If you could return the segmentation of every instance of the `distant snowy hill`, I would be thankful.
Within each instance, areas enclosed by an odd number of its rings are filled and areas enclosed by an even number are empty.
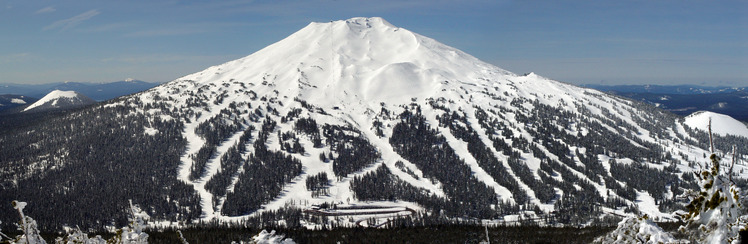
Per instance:
[[[37,101],[23,109],[23,112],[35,112],[47,110],[58,109],[63,109],[79,107],[95,103],[96,101],[74,91],[66,91],[54,90]]]
[[[721,135],[727,135],[742,136],[748,139],[748,128],[746,124],[731,117],[730,116],[712,112],[704,111],[700,111],[690,115],[685,118],[685,124],[695,129],[706,131],[710,120],[712,124],[712,132]]]
[[[0,95],[0,112],[8,110],[14,108],[27,105],[37,101],[37,99],[21,95],[16,95],[7,94],[3,95]]]
[[[686,125],[682,118],[647,104],[553,80],[536,74],[518,75],[482,61],[466,53],[377,18],[356,18],[322,23],[312,23],[284,39],[243,58],[207,68],[140,93],[119,98],[1,135],[0,141],[13,141],[13,146],[0,143],[0,174],[0,199],[24,199],[30,203],[29,214],[42,223],[99,228],[113,220],[126,220],[127,199],[147,210],[152,219],[165,225],[183,222],[236,223],[257,228],[275,225],[316,228],[336,226],[381,226],[385,224],[441,224],[449,222],[483,220],[497,224],[533,221],[573,226],[586,225],[607,216],[646,214],[655,219],[675,219],[671,212],[683,208],[683,192],[696,186],[692,172],[709,163],[703,157],[709,136]],[[727,151],[734,144],[748,144],[748,140],[728,141],[716,137],[716,148]],[[748,175],[745,164],[736,166],[740,179]],[[15,214],[0,208],[0,220]],[[739,148],[741,155],[748,155],[747,148]]]

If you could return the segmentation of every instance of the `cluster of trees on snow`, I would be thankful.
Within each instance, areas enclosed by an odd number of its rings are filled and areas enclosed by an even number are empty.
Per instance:
[[[611,160],[610,165],[610,172],[614,178],[623,182],[627,182],[627,186],[646,191],[655,199],[656,204],[660,205],[661,210],[667,212],[673,211],[682,207],[674,200],[675,196],[681,195],[684,191],[683,189],[694,189],[697,187],[694,181],[689,182],[681,180],[678,175],[667,173],[667,169],[661,170],[638,163],[624,164]]]
[[[515,135],[510,128],[496,121],[495,117],[499,117],[501,113],[491,109],[487,111],[476,107],[475,116],[491,141],[495,149],[509,157],[507,162],[516,176],[534,192],[539,201],[546,203],[555,203],[556,211],[552,214],[557,222],[580,224],[600,214],[598,205],[604,205],[613,207],[626,206],[620,199],[610,198],[603,200],[596,188],[587,180],[579,177],[570,170],[573,169],[583,173],[591,179],[597,179],[602,175],[607,175],[599,162],[591,160],[595,156],[577,154],[583,166],[579,165],[572,159],[573,155],[568,146],[553,138],[559,135],[547,132],[539,133],[531,129],[543,131],[546,127],[558,130],[549,120],[541,121],[534,121],[529,133],[534,136],[532,141],[528,141],[520,135]],[[540,160],[540,170],[536,171],[537,177],[527,166],[522,157],[522,152],[517,150],[523,150]],[[546,118],[556,118],[569,115],[564,115],[565,111],[557,110],[542,110],[542,106],[538,106],[544,114],[553,111],[557,114],[537,115]],[[564,180],[557,180],[555,176],[560,176]],[[555,191],[559,190],[563,197],[559,198],[560,194]],[[504,108],[500,107],[504,112],[509,111]],[[557,157],[553,159],[548,153]],[[527,115],[534,112],[527,111]],[[511,145],[505,141],[511,141]],[[492,120],[491,115],[495,116]],[[524,115],[516,115],[520,117]]]
[[[536,178],[529,167],[521,159],[521,153],[505,142],[505,140],[520,142],[525,140],[519,138],[515,139],[511,130],[495,119],[490,120],[487,112],[480,108],[476,108],[475,115],[478,120],[480,125],[484,130],[492,145],[497,152],[501,152],[509,158],[507,162],[515,175],[533,191],[538,200],[544,203],[549,203],[557,197],[556,191],[553,186]],[[522,144],[520,143],[512,143],[515,144]],[[502,133],[498,134],[500,130]]]
[[[415,202],[427,207],[432,211],[438,212],[448,204],[446,199],[428,194],[426,190],[415,187],[401,180],[392,174],[386,165],[383,164],[377,169],[362,176],[355,176],[351,181],[350,186],[356,198],[360,200],[371,201],[389,201],[402,200]]]
[[[234,105],[222,110],[215,116],[199,124],[195,129],[195,133],[204,139],[205,143],[203,146],[193,158],[194,162],[190,172],[190,179],[195,180],[203,176],[205,172],[205,167],[210,159],[215,157],[216,149],[219,145],[241,129],[241,125],[243,121],[239,118],[239,114],[237,107]]]
[[[336,153],[338,157],[329,157],[328,160],[332,160],[332,166],[334,174],[340,179],[354,172],[360,171],[365,167],[370,165],[380,159],[380,154],[358,130],[350,126],[342,126],[326,124],[322,128],[322,135],[329,146],[332,152]]]
[[[505,167],[496,157],[491,149],[483,143],[479,136],[473,129],[464,114],[459,114],[454,110],[450,116],[448,110],[444,115],[437,118],[439,121],[439,126],[449,128],[452,135],[461,140],[467,142],[468,151],[475,159],[480,167],[488,173],[496,182],[505,187],[511,192],[514,199],[517,204],[524,204],[528,202],[528,197],[526,192],[520,188],[516,180],[510,175]]]
[[[441,183],[450,201],[439,207],[451,216],[466,216],[480,218],[490,218],[497,217],[502,211],[501,204],[494,190],[475,178],[470,168],[459,158],[448,144],[445,138],[429,125],[418,107],[414,107],[415,113],[407,109],[400,115],[401,120],[393,127],[392,136],[390,142],[396,152],[404,158],[417,166],[423,173],[425,177]],[[491,206],[497,206],[498,210],[492,209]],[[435,208],[437,206],[426,206]]]
[[[0,171],[3,175],[0,180],[0,199],[20,199],[29,203],[25,211],[39,220],[39,229],[54,231],[64,226],[78,226],[83,229],[94,228],[99,229],[106,225],[116,224],[122,226],[127,220],[125,212],[128,198],[138,205],[149,207],[144,210],[156,220],[187,221],[199,217],[199,198],[192,188],[176,178],[179,159],[185,148],[186,142],[182,135],[183,124],[175,120],[166,120],[142,114],[146,106],[158,109],[166,107],[161,103],[146,103],[134,101],[141,105],[127,106],[120,105],[105,107],[100,106],[51,117],[44,121],[35,121],[0,134]],[[10,221],[18,215],[11,209],[2,207],[0,211],[0,219]],[[145,128],[156,129],[156,133],[152,135],[145,133]],[[172,116],[168,109],[164,109],[163,116]],[[2,222],[3,228],[8,227],[11,222]]]
[[[286,155],[282,152],[269,150],[266,145],[269,135],[276,129],[276,122],[268,118],[264,121],[257,138],[254,143],[254,153],[249,156],[249,160],[243,165],[243,171],[239,176],[233,192],[228,193],[222,211],[223,214],[231,216],[247,215],[257,210],[264,204],[279,196],[285,184],[290,183],[292,179],[301,174],[302,170],[301,162],[292,156]]]
[[[316,175],[306,177],[306,188],[307,190],[312,192],[312,197],[316,197],[322,195],[327,194],[327,187],[329,184],[329,180],[327,174],[328,173],[322,172]]]
[[[227,152],[221,157],[219,170],[205,185],[205,189],[212,193],[214,198],[214,206],[217,206],[217,202],[218,198],[225,196],[227,189],[233,181],[234,177],[239,174],[239,170],[246,160],[243,156],[247,151],[246,145],[251,138],[251,134],[254,130],[254,125],[249,125],[244,131],[238,142],[227,150]]]

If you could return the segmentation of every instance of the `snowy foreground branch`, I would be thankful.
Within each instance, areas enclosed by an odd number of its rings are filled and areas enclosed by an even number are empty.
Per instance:
[[[148,243],[148,235],[144,232],[149,216],[143,212],[140,208],[134,205],[130,201],[130,216],[128,219],[129,225],[115,231],[115,236],[107,240],[98,235],[91,238],[77,227],[65,236],[56,238],[54,243],[61,244],[135,244]],[[41,236],[35,220],[24,214],[23,210],[27,204],[25,202],[13,201],[12,205],[18,212],[21,219],[17,225],[22,234],[15,237],[10,237],[0,231],[0,243],[17,244],[46,244],[46,242]],[[286,238],[282,235],[277,235],[274,231],[268,232],[264,230],[253,237],[251,241],[242,243],[274,243],[291,244],[295,243],[290,238]],[[189,244],[182,235],[181,231],[177,231],[183,244]]]
[[[733,182],[719,172],[720,158],[713,153],[710,158],[712,162],[711,170],[698,173],[700,191],[690,191],[691,201],[686,207],[687,212],[680,215],[685,224],[677,230],[686,235],[688,240],[675,240],[671,234],[664,231],[646,216],[625,218],[614,231],[596,240],[597,243],[718,243],[740,243],[739,236],[739,231],[745,231],[748,218],[742,211],[740,200],[740,192]],[[728,171],[727,175],[733,173]]]
[[[692,241],[700,243],[739,243],[739,231],[746,230],[747,217],[741,212],[740,195],[740,191],[738,187],[724,175],[720,173],[719,167],[721,159],[713,153],[710,157],[712,163],[712,167],[711,171],[704,171],[698,175],[699,183],[702,187],[701,191],[692,193],[692,202],[686,206],[688,213],[684,214],[682,217],[686,224],[679,229],[679,231],[686,233]],[[725,172],[729,175],[733,172]]]

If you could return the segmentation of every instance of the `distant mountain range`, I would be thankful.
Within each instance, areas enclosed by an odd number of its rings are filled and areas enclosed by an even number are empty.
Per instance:
[[[40,98],[55,90],[70,91],[74,91],[82,94],[96,101],[102,101],[129,94],[135,93],[155,87],[160,84],[131,79],[108,83],[93,83],[71,82],[63,82],[43,84],[0,84],[0,94],[7,94],[20,95],[35,98]]]
[[[648,93],[671,94],[721,94],[746,91],[748,87],[731,87],[719,86],[715,87],[694,85],[609,85],[587,84],[581,87],[591,88],[605,92],[628,93]]]
[[[646,102],[669,111],[678,115],[685,116],[701,110],[710,111],[728,115],[736,119],[743,121],[748,121],[748,89],[745,87],[708,87],[692,85],[678,85],[672,86],[650,85],[621,85],[615,86],[593,85],[584,85],[584,87],[593,88],[608,93]]]

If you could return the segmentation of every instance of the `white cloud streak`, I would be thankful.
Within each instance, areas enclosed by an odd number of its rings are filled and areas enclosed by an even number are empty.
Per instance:
[[[67,19],[59,20],[43,28],[44,31],[48,30],[59,29],[62,31],[72,28],[89,19],[95,16],[100,14],[100,11],[93,9],[73,17]]]
[[[54,7],[50,6],[43,8],[36,11],[35,14],[42,14],[54,12],[57,10]]]

